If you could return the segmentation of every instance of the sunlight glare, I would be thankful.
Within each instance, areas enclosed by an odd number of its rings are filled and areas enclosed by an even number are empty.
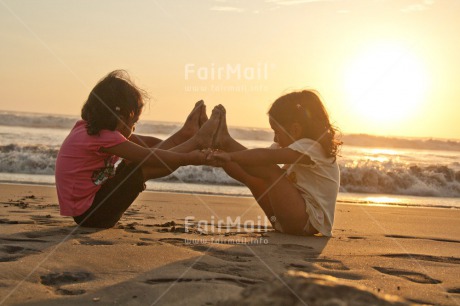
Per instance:
[[[392,124],[408,118],[424,101],[428,83],[428,78],[421,61],[409,51],[394,44],[378,44],[364,51],[352,61],[346,72],[345,87],[349,101],[355,111],[370,122],[381,124]]]

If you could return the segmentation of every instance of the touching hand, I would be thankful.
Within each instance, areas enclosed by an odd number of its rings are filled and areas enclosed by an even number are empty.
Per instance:
[[[206,151],[208,150],[195,150],[188,153],[190,157],[190,164],[193,165],[203,165],[208,164],[208,155],[211,154]]]
[[[229,153],[219,150],[213,150],[209,153],[208,153],[206,158],[207,160],[207,164],[218,167],[223,167],[226,163],[231,161],[231,157]]]

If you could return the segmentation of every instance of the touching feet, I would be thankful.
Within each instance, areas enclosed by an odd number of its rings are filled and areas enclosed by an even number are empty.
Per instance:
[[[201,128],[208,119],[208,117],[206,111],[206,106],[203,101],[204,100],[200,100],[200,101],[196,103],[203,102],[201,107],[201,111],[199,121],[199,127]]]
[[[232,139],[228,131],[228,129],[226,119],[226,110],[224,106],[222,105],[217,105],[219,106],[215,106],[220,110],[220,121],[218,129],[214,137],[213,142],[213,148],[225,151],[229,142]]]
[[[199,100],[195,105],[193,109],[187,118],[183,126],[180,131],[180,135],[183,137],[183,141],[187,140],[193,137],[200,129],[208,119],[206,113],[206,107],[203,100]]]
[[[226,108],[222,105],[215,106],[209,119],[206,114],[206,107],[202,101],[195,104],[195,108],[189,116],[184,128],[188,126],[188,121],[196,124],[190,126],[197,127],[196,122],[198,122],[201,127],[190,139],[195,142],[196,149],[211,149],[215,150],[217,149],[225,151],[228,145],[232,140],[228,130],[226,119]],[[194,121],[197,117],[198,121]]]
[[[216,136],[220,123],[222,109],[217,105],[213,110],[210,118],[207,121],[206,120],[200,130],[195,134],[194,139],[198,148],[201,149],[215,148],[214,145],[214,140]]]

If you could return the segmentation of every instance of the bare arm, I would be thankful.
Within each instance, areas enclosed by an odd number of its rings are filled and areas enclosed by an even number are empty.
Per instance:
[[[157,149],[146,148],[129,141],[108,148],[101,148],[101,151],[121,157],[127,160],[153,167],[167,167],[174,168],[186,165],[197,165],[204,164],[205,160],[205,154],[199,151],[193,151],[189,153],[179,153]]]
[[[186,138],[184,138],[183,134],[185,133],[181,130],[180,130],[168,138],[156,144],[154,147],[159,149],[168,150],[175,147],[184,142]]]
[[[167,139],[166,140],[162,140],[158,138],[154,137],[135,134],[131,135],[128,140],[140,146],[147,148],[155,148],[159,149],[166,150],[170,149],[180,144],[184,141],[184,137],[182,136],[183,132],[179,131],[174,134]]]
[[[143,147],[150,148],[158,146],[162,141],[163,140],[154,137],[141,135],[136,134],[132,134],[129,138],[128,140],[138,145]]]
[[[314,164],[310,157],[306,155],[300,153],[289,148],[284,148],[282,149],[254,149],[234,152],[228,153],[222,153],[218,152],[213,154],[213,158],[222,161],[232,161],[237,163],[241,165],[252,166],[261,166],[277,164],[293,164],[297,163],[308,164]]]

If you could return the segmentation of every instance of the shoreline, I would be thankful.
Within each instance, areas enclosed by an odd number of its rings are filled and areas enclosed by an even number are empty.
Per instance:
[[[395,194],[349,193],[339,192],[337,204],[360,205],[367,206],[397,207],[414,208],[428,208],[449,209],[460,210],[460,199],[449,197],[435,197],[413,196]],[[449,201],[458,202],[457,205],[437,205],[429,204],[392,202],[369,201],[363,200],[367,198],[377,198],[375,197],[394,198],[410,198],[429,199],[434,201]],[[253,197],[249,195],[237,195],[237,194],[205,192],[179,191],[146,189],[144,192],[159,193],[184,194],[189,195],[212,196],[216,196],[240,198],[247,198],[252,199]],[[0,181],[0,185],[36,186],[41,187],[55,187],[54,183],[31,182]],[[357,198],[364,198],[357,200],[346,200],[350,196]],[[186,183],[188,184],[200,186],[200,185],[215,186],[208,184],[202,184]],[[214,185],[217,186],[227,186],[225,185]],[[174,182],[170,184],[177,184]]]

